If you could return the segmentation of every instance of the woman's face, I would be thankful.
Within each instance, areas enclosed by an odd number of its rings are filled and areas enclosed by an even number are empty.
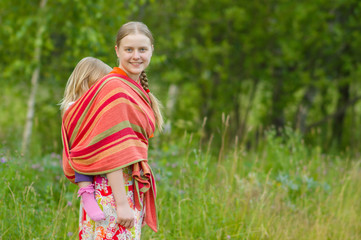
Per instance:
[[[150,62],[153,50],[153,46],[150,41],[148,37],[142,34],[137,33],[135,34],[130,34],[125,37],[120,41],[119,46],[115,46],[115,50],[119,61],[119,67],[127,73],[129,77],[136,81],[138,81],[139,76],[142,71],[146,69]]]

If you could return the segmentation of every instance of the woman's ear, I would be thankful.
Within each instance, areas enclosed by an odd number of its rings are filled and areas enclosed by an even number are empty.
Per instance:
[[[115,46],[115,51],[118,58],[119,58],[118,49],[116,44]]]

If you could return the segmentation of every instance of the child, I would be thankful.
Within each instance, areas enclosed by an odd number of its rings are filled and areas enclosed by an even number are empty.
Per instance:
[[[59,105],[61,105],[60,109],[63,117],[65,111],[87,91],[94,83],[102,78],[110,72],[113,69],[100,60],[92,57],[85,57],[78,63],[69,78],[65,90],[64,97]],[[98,205],[95,198],[94,193],[93,176],[87,175],[83,175],[75,172],[75,183],[77,183],[80,188],[78,192],[78,196],[81,197],[84,209],[92,220],[97,221],[105,219],[105,215]]]

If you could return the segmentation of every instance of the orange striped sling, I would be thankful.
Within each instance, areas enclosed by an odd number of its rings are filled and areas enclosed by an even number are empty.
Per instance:
[[[63,170],[66,177],[74,184],[75,174],[74,170],[85,175],[98,175],[108,173],[131,165],[133,170],[135,207],[139,210],[143,207],[139,195],[144,192],[144,202],[146,206],[145,221],[152,230],[157,231],[156,196],[156,189],[155,180],[148,162],[148,139],[153,135],[155,128],[155,119],[148,94],[144,90],[138,83],[131,79],[119,68],[114,68],[113,71],[95,84],[65,112],[62,121],[63,159]]]

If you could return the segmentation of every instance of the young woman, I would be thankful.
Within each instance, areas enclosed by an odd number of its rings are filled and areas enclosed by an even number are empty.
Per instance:
[[[105,215],[105,220],[93,221],[81,207],[80,215],[79,234],[79,239],[140,239],[142,222],[157,232],[157,220],[155,203],[156,191],[154,178],[148,163],[148,139],[152,137],[156,126],[162,130],[163,120],[159,108],[159,101],[149,92],[147,76],[144,71],[149,65],[153,51],[153,37],[147,26],[139,22],[130,22],[123,25],[118,32],[115,49],[119,62],[119,67],[115,67],[108,75],[94,85],[65,112],[63,119],[62,131],[64,148],[63,167],[65,175],[74,183],[75,172],[86,175],[95,175],[94,180],[96,199]]]

